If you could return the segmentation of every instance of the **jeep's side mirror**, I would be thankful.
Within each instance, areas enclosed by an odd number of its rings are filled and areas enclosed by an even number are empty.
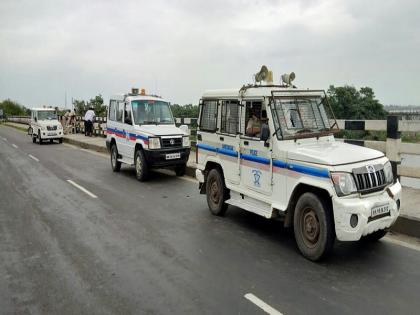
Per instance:
[[[268,138],[269,140],[270,135],[269,126],[267,124],[263,124],[261,125],[260,140],[266,142],[267,142]]]

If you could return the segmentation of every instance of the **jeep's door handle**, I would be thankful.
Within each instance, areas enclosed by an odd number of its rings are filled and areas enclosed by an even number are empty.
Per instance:
[[[224,137],[220,137],[220,140],[223,141],[224,141]]]
[[[244,141],[244,145],[247,145],[248,147],[249,143],[248,141]]]

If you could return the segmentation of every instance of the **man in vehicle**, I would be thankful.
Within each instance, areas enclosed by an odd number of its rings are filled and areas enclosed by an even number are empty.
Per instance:
[[[257,136],[260,132],[261,128],[261,122],[259,118],[258,119],[259,114],[257,108],[253,108],[252,111],[250,119],[248,121],[246,131],[246,135],[249,136],[253,137]]]

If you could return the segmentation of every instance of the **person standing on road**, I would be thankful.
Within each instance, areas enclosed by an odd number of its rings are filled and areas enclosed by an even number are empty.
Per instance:
[[[90,107],[88,111],[85,114],[84,120],[85,122],[85,136],[92,136],[93,130],[93,124],[95,117],[95,113],[93,109],[93,107]]]

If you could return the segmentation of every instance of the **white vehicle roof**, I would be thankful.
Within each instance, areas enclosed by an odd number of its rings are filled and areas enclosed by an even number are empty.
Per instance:
[[[227,89],[223,89],[209,90],[205,91],[202,97],[205,98],[237,98],[241,96],[246,98],[251,97],[258,97],[271,96],[273,91],[275,95],[294,95],[292,96],[301,95],[309,95],[324,96],[324,90],[304,90],[295,88],[280,86],[250,86],[245,89]]]
[[[122,101],[127,100],[127,101],[144,100],[152,100],[159,101],[168,102],[160,97],[151,95],[135,95],[119,94],[115,94],[117,95],[112,95],[110,99],[113,100],[118,100]]]

